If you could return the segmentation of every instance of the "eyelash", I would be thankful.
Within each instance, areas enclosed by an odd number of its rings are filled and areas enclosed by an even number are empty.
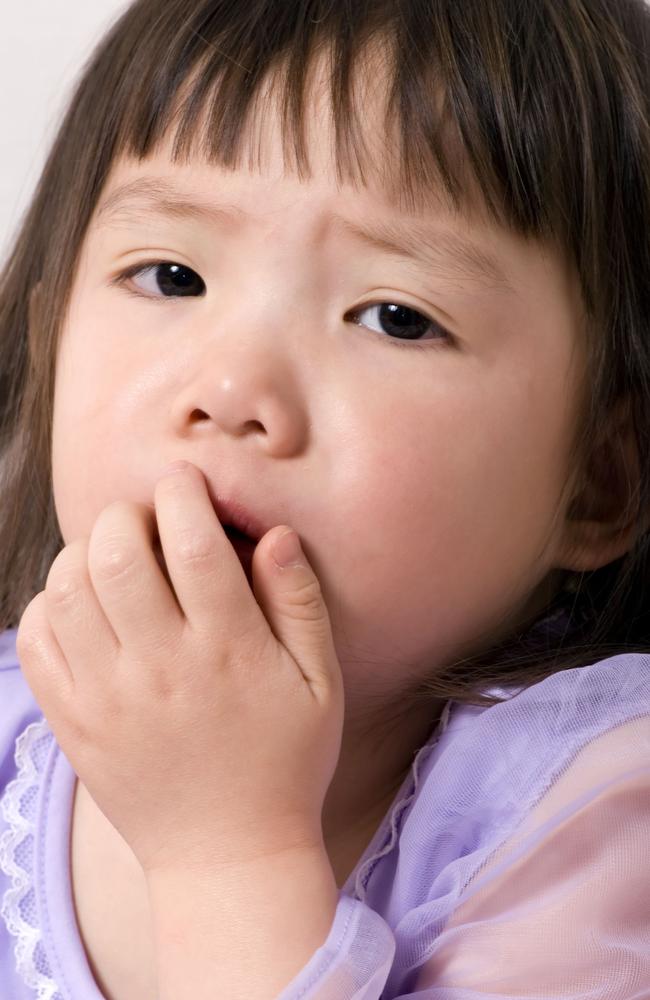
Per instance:
[[[421,316],[434,326],[441,337],[437,339],[420,343],[410,340],[403,340],[385,335],[356,323],[379,340],[390,343],[400,349],[426,351],[446,346],[455,346],[457,342],[456,338],[436,320],[411,306],[389,300],[378,302],[368,302],[351,311],[346,315],[353,315],[382,304],[398,305],[411,310]],[[160,297],[150,296],[126,287],[126,283],[131,279],[145,272],[167,264],[174,264],[178,262],[159,260],[154,260],[135,265],[118,274],[112,279],[111,284],[123,288],[130,295],[138,299],[143,299],[167,305],[185,296],[173,297]]]

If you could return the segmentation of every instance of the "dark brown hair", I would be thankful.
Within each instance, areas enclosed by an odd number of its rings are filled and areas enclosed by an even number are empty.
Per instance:
[[[437,189],[459,210],[469,202],[471,185],[494,221],[527,238],[553,241],[579,278],[585,308],[587,360],[572,465],[620,506],[620,522],[636,524],[633,543],[625,555],[599,570],[569,575],[553,606],[491,648],[438,671],[423,688],[432,697],[491,705],[479,692],[494,685],[529,685],[556,671],[581,666],[625,650],[649,651],[647,515],[650,507],[650,167],[649,84],[650,10],[641,0],[317,0],[135,0],[89,58],[67,110],[33,198],[9,254],[0,296],[0,630],[17,626],[26,605],[44,586],[52,562],[63,546],[54,506],[51,475],[51,433],[56,352],[85,235],[114,162],[123,155],[145,158],[170,134],[175,135],[174,160],[187,162],[196,152],[225,168],[239,165],[247,116],[267,79],[282,81],[283,142],[301,177],[310,175],[304,133],[309,74],[318,55],[331,55],[330,91],[339,177],[362,184],[369,159],[355,102],[354,75],[367,44],[380,53],[388,92],[386,136],[395,135],[392,182],[400,203],[411,210]],[[613,414],[625,411],[638,453],[638,477],[622,461]],[[565,608],[560,631],[538,625],[557,604]]]

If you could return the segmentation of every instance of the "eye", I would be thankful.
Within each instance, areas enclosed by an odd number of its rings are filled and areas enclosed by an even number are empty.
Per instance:
[[[422,342],[427,332],[433,334],[425,340],[454,343],[455,337],[435,320],[412,308],[398,303],[383,302],[362,307],[347,314],[358,326],[367,326],[358,319],[365,313],[371,314],[369,322],[377,325],[368,327],[375,333],[388,335],[380,338],[397,346],[413,349],[420,345],[413,342]],[[137,297],[164,300],[185,297],[203,297],[207,288],[200,276],[188,266],[166,261],[154,261],[136,265],[120,273],[113,281],[114,285],[123,286],[137,278],[141,281],[136,292],[128,289],[129,293]]]
[[[121,273],[115,280],[114,284],[123,285],[130,281],[135,284],[134,279],[139,278],[139,287],[145,291],[136,291],[130,293],[145,298],[162,298],[197,297],[204,295],[206,288],[205,284],[198,274],[186,266],[171,262],[152,262],[134,266]]]
[[[361,317],[365,312],[370,317],[364,324],[357,318],[352,321],[362,326],[368,325],[373,332],[387,334],[381,339],[388,339],[397,346],[407,346],[408,342],[422,341],[427,333],[433,334],[427,340],[452,342],[454,336],[433,319],[410,307],[395,303],[385,302],[362,307],[349,313],[351,317]]]

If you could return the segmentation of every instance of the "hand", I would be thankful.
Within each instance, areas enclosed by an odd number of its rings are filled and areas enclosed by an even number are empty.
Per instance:
[[[339,758],[344,714],[343,682],[319,582],[308,563],[280,569],[273,559],[274,545],[287,531],[276,526],[259,541],[253,558],[253,594],[241,564],[214,512],[202,472],[192,466],[158,480],[154,507],[120,500],[102,510],[89,537],[73,541],[55,557],[44,589],[27,606],[18,627],[17,651],[25,677],[61,748],[102,812],[126,840],[146,873],[194,864],[213,868],[322,842],[321,811]],[[171,588],[152,551],[156,520]]]

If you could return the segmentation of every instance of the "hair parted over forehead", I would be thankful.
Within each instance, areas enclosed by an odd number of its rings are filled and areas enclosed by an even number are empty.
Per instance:
[[[409,215],[440,204],[458,213],[478,213],[526,238],[549,242],[577,275],[584,304],[586,359],[574,449],[575,482],[594,483],[594,505],[605,495],[637,529],[635,544],[622,559],[577,579],[568,598],[574,624],[566,641],[550,641],[531,626],[478,655],[437,672],[426,689],[433,697],[485,703],[478,691],[504,682],[531,685],[554,671],[584,664],[625,649],[650,650],[648,519],[650,504],[650,9],[644,0],[207,0],[135,0],[114,24],[87,61],[60,126],[36,190],[8,255],[0,296],[0,627],[16,627],[27,604],[44,586],[51,563],[63,545],[55,513],[51,475],[51,438],[56,356],[84,241],[115,165],[124,158],[147,159],[172,139],[172,159],[179,164],[198,158],[229,169],[261,167],[264,151],[259,126],[271,110],[281,124],[286,169],[310,177],[309,137],[326,113],[332,125],[334,166],[339,183],[378,183],[397,209]],[[631,426],[639,458],[635,475],[623,460],[617,432]]]

